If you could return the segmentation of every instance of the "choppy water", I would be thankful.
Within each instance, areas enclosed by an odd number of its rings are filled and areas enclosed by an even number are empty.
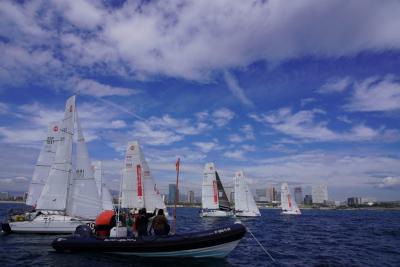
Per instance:
[[[325,266],[400,266],[400,211],[345,211],[323,210],[304,210],[302,216],[281,216],[279,210],[261,210],[262,217],[242,219],[243,223],[249,228],[275,259],[275,264],[270,260],[248,233],[232,253],[225,260],[155,259],[147,259],[131,256],[121,256],[94,254],[61,254],[53,252],[50,242],[56,237],[43,235],[0,235],[0,266],[25,266],[29,265],[44,266],[86,266],[90,267],[105,266],[192,266]],[[177,229],[181,232],[196,231],[226,225],[235,220],[230,218],[199,218],[198,209],[190,208],[178,208]],[[8,209],[17,205],[0,204],[0,217],[3,217]]]

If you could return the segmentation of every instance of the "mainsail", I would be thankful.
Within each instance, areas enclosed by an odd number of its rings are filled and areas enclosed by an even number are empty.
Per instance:
[[[51,167],[54,162],[55,155],[59,137],[60,129],[60,122],[53,122],[49,124],[47,132],[46,139],[45,139],[37,161],[29,188],[28,195],[26,201],[26,205],[36,206],[41,193],[49,175]]]
[[[288,184],[286,182],[281,184],[281,205],[282,211],[295,212],[300,213],[300,211],[295,201],[292,197],[289,190]]]
[[[157,208],[166,210],[165,204],[164,204],[159,193],[157,195],[156,185],[151,175],[149,167],[145,159],[138,142],[136,141],[128,142],[124,165],[122,181],[122,191],[121,208],[142,208],[144,207],[150,212]]]
[[[204,173],[202,185],[202,209],[212,209],[231,210],[229,202],[227,196],[225,192],[218,174],[215,168],[214,163],[206,163],[204,169]]]
[[[37,202],[37,210],[48,210],[61,211],[65,212],[66,208],[68,192],[66,190],[69,186],[72,168],[72,148],[74,129],[75,96],[72,96],[67,100],[65,108],[64,117],[61,123],[60,138],[56,150],[54,162],[50,170],[48,178],[39,198]]]
[[[102,206],[103,210],[113,210],[113,204],[112,197],[109,190],[108,189],[103,182],[103,174],[102,163],[101,161],[97,161],[93,166],[94,170],[94,176],[96,181],[98,192],[101,197],[102,201]]]
[[[259,210],[257,206],[253,196],[246,182],[245,177],[243,171],[235,172],[234,185],[235,207],[235,211],[250,212],[257,214],[259,214]]]
[[[75,110],[77,127],[77,133],[76,164],[70,191],[70,196],[68,200],[68,209],[67,211],[68,215],[80,217],[88,219],[95,219],[102,209],[102,202],[97,187],[87,148],[79,120],[77,111]]]

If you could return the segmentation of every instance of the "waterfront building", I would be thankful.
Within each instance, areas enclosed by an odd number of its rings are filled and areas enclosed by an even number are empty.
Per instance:
[[[191,204],[195,203],[195,198],[194,191],[191,190],[188,192],[187,201],[190,205]]]
[[[312,195],[305,195],[304,200],[304,204],[307,205],[312,205],[313,203]]]
[[[174,204],[175,200],[176,192],[176,184],[169,184],[168,201],[169,204]],[[177,201],[179,204],[179,199],[178,199]],[[178,193],[178,198],[179,198],[179,195]]]
[[[303,199],[302,188],[300,187],[295,187],[294,190],[294,197],[297,204],[303,204]]]
[[[272,186],[268,186],[266,192],[266,197],[267,201],[271,203],[277,200],[277,193],[276,189]]]
[[[318,185],[316,186],[312,186],[312,200],[313,204],[325,204],[326,201],[328,201],[328,189],[326,185]]]
[[[234,195],[234,191],[230,192],[230,193],[229,197],[230,195],[229,201],[230,203],[234,203],[234,199],[235,199]]]
[[[362,200],[361,197],[351,197],[347,199],[347,205],[350,206],[357,206],[362,204]]]
[[[9,200],[10,197],[9,192],[0,192],[0,200]]]

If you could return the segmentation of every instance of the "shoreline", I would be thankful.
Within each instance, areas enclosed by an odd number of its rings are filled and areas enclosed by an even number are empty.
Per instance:
[[[7,203],[5,204],[9,203],[8,204],[12,203],[21,204],[25,204],[25,201],[19,201],[5,200],[0,200],[0,204],[3,203]]]

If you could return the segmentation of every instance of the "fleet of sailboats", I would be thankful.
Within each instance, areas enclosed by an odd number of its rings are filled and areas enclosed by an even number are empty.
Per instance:
[[[302,213],[301,212],[296,202],[292,197],[287,183],[286,182],[281,184],[281,202],[282,214],[291,215],[299,215]]]
[[[239,171],[235,173],[234,184],[235,211],[235,215],[239,217],[256,217],[261,215],[251,192],[246,181],[243,171]]]
[[[213,162],[205,164],[204,173],[202,185],[202,208],[200,216],[205,217],[223,217],[232,216],[233,212],[230,206],[230,204],[223,186],[217,171]]]

